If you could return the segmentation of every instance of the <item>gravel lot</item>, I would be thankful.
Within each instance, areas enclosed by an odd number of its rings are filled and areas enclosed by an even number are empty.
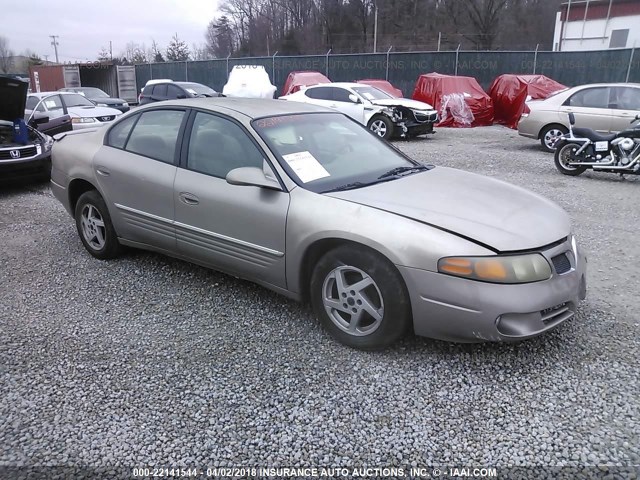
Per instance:
[[[363,353],[338,345],[320,328],[309,309],[252,284],[152,253],[132,251],[114,262],[94,260],[82,247],[73,222],[43,183],[0,191],[0,326],[3,340],[0,344],[0,465],[167,466],[381,466],[632,465],[640,464],[639,297],[640,230],[637,211],[640,179],[621,180],[617,175],[586,173],[576,178],[562,176],[554,168],[552,155],[540,152],[536,143],[500,126],[467,130],[442,129],[427,139],[396,143],[400,148],[421,161],[471,170],[527,187],[556,201],[571,214],[578,239],[589,257],[589,294],[573,321],[540,338],[518,344],[459,345],[411,337],[383,353]]]

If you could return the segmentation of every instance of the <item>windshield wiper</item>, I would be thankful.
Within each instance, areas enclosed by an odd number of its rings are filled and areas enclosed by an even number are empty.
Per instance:
[[[353,182],[322,192],[324,193],[340,191],[348,190],[368,186],[376,183],[378,182]]]
[[[417,173],[418,172],[428,170],[428,167],[421,165],[417,165],[413,166],[408,166],[398,167],[391,170],[385,173],[378,177],[378,179],[382,179],[395,176],[400,176],[403,174]]]

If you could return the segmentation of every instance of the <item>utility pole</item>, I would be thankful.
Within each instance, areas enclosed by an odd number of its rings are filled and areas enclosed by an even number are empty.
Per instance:
[[[374,38],[373,49],[373,53],[377,53],[377,40],[378,20],[378,7],[377,3],[378,2],[374,3]]]
[[[59,44],[56,39],[60,37],[57,35],[50,35],[50,37],[52,40],[51,44],[54,48],[56,59],[56,63],[59,63],[59,60],[57,47]]]
[[[48,64],[48,56],[50,55],[43,55],[45,59],[45,65]]]
[[[110,59],[113,60],[112,49],[112,41],[109,41],[110,49],[109,47]]]

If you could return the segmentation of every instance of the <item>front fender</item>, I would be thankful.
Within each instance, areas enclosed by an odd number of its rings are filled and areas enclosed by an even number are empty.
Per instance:
[[[291,200],[286,229],[286,270],[288,290],[298,294],[304,291],[304,283],[305,259],[308,251],[318,242],[328,240],[349,242],[363,245],[376,251],[398,266],[405,266],[433,271],[437,271],[437,263],[440,258],[454,254],[459,255],[489,255],[493,252],[453,234],[396,214],[326,195],[314,193],[302,188],[291,190]]]

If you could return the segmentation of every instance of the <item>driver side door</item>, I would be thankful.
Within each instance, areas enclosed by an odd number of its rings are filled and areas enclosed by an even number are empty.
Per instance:
[[[178,250],[181,255],[201,264],[246,278],[286,288],[285,261],[285,241],[286,223],[289,206],[289,192],[250,186],[230,185],[226,180],[227,172],[240,167],[257,167],[274,175],[265,155],[243,126],[230,118],[221,115],[197,111],[193,115],[191,125],[174,185],[175,223]]]

